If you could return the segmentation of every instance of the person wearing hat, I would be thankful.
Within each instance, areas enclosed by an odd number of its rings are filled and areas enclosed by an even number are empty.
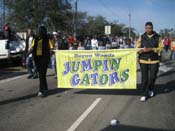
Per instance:
[[[39,74],[39,78],[40,86],[38,96],[44,97],[48,94],[46,93],[48,89],[48,88],[46,76],[47,72],[47,70],[50,60],[50,55],[51,55],[50,53],[53,48],[53,44],[51,39],[50,41],[48,34],[47,36],[47,30],[45,26],[40,26],[39,29],[39,36],[34,39],[32,43],[32,49],[33,55],[37,70]]]
[[[8,23],[4,25],[3,29],[4,37],[9,40],[7,40],[6,49],[8,49],[10,48],[10,41],[11,43],[13,36],[12,38],[12,33],[10,25]]]
[[[141,102],[144,102],[148,99],[146,98],[152,97],[155,95],[154,88],[157,75],[159,68],[159,62],[160,64],[159,55],[160,53],[163,49],[163,44],[160,35],[156,33],[153,29],[153,25],[152,22],[148,22],[145,24],[145,28],[146,32],[143,34],[141,36],[138,40],[136,46],[136,48],[140,48],[139,52],[139,60],[141,71],[142,76],[141,79],[141,85],[142,89],[141,93],[142,97],[140,99]]]

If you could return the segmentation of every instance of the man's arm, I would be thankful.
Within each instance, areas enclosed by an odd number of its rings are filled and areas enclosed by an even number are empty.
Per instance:
[[[140,36],[136,43],[136,48],[141,48],[141,36]],[[144,52],[143,49],[139,49],[141,50],[138,50],[138,54],[140,54]]]
[[[161,51],[162,51],[164,46],[163,45],[162,39],[160,37],[159,40],[158,47],[157,48],[153,48],[153,51],[156,53],[161,53]]]

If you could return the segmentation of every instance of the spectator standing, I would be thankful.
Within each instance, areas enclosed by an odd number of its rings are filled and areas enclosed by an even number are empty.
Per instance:
[[[85,50],[85,48],[82,44],[82,42],[79,42],[78,46],[78,50]]]
[[[134,44],[133,46],[132,41],[131,39],[127,39],[126,42],[126,46],[125,44],[124,48],[134,48]]]
[[[98,41],[96,37],[94,36],[91,41],[92,50],[97,50],[98,48]]]
[[[55,76],[53,77],[57,78],[57,74],[56,65],[56,56],[55,51],[58,50],[58,33],[57,32],[53,32],[53,40],[52,38],[53,43],[53,47],[54,51],[52,53],[51,61],[53,72],[54,70],[54,74]]]
[[[164,40],[163,41],[165,52],[169,52],[168,51],[170,47],[171,42],[168,36],[165,36]]]
[[[175,60],[175,36],[171,42],[171,54],[170,59],[173,60],[171,59]]]
[[[29,79],[33,78],[34,79],[38,78],[38,75],[35,63],[33,57],[32,52],[30,52],[30,51],[32,47],[32,42],[34,39],[34,33],[32,29],[28,29],[27,31],[26,46],[24,56],[26,60],[26,65],[28,73],[29,74],[27,78]]]
[[[90,40],[89,36],[87,36],[84,42],[85,48],[87,50],[91,50],[92,48],[91,44],[91,40]]]

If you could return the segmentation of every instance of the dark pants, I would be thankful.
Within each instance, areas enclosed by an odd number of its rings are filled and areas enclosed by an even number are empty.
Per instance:
[[[165,45],[164,47],[166,52],[168,52],[169,46],[170,45]]]
[[[43,93],[45,93],[46,90],[48,90],[47,79],[46,80],[47,69],[50,61],[50,57],[36,57],[35,60],[36,67],[39,74],[40,88],[40,90],[39,91]]]
[[[85,50],[91,50],[92,48],[90,45],[88,46],[87,47],[86,45]]]
[[[35,63],[32,57],[27,57],[26,60],[26,65],[28,72],[29,75],[32,76],[37,76],[37,71]],[[32,69],[33,69],[33,70],[32,71]]]
[[[170,60],[175,60],[175,51],[171,51],[170,58]]]
[[[141,82],[142,90],[142,94],[143,96],[147,96],[148,95],[148,91],[150,90],[154,90],[155,82],[156,80],[159,67],[159,63],[155,64],[144,64],[140,63],[141,71],[142,75]]]
[[[55,54],[53,54],[51,59],[52,69],[54,70],[55,76],[57,75],[56,64],[56,58]]]

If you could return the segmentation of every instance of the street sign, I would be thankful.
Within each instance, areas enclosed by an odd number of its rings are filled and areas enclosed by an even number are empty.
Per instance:
[[[111,26],[105,26],[105,33],[106,35],[110,35],[111,33]]]

